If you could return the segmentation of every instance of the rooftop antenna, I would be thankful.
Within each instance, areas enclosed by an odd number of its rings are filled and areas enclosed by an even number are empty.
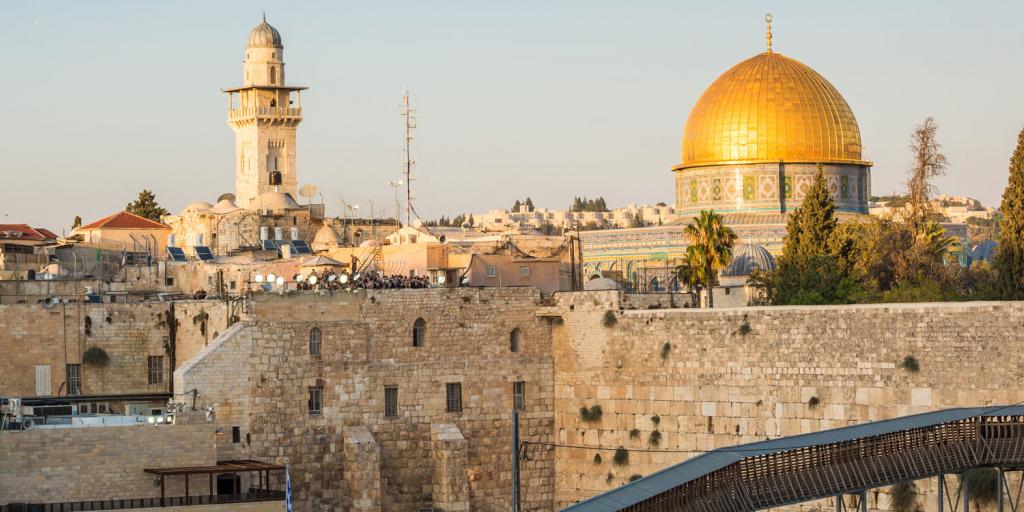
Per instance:
[[[771,24],[773,20],[773,17],[771,13],[767,13],[765,16],[766,28],[765,39],[766,37],[766,53],[772,53],[772,39]]]
[[[412,130],[416,128],[416,121],[415,110],[411,108],[409,90],[405,88],[402,102],[400,106],[400,114],[404,119],[404,137],[403,160],[407,200],[406,201],[406,227],[411,225],[412,198],[411,191],[411,169],[415,161],[412,157],[411,152]]]

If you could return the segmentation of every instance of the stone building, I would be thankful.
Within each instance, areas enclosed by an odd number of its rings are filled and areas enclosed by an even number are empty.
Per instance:
[[[35,248],[56,241],[57,235],[45,229],[32,227],[26,224],[0,224],[0,280],[22,279],[23,278],[34,279],[36,273],[41,271],[47,262],[46,257],[35,254]]]

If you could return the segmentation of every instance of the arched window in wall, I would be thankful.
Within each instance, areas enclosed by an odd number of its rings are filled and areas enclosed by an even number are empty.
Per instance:
[[[418,318],[413,325],[413,347],[425,347],[425,338],[426,322],[422,318]]]
[[[318,327],[313,327],[309,333],[309,352],[311,356],[320,357],[321,353],[322,333]]]
[[[276,67],[271,67],[270,70],[270,80],[271,84],[276,84],[277,80],[277,76]]]
[[[510,334],[510,351],[514,353],[520,352],[522,343],[522,333],[521,329],[517,327],[512,330]]]

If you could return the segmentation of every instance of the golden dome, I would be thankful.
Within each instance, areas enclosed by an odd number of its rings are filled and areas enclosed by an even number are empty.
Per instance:
[[[863,163],[860,131],[852,111],[841,95],[824,77],[802,63],[769,50],[744,61],[725,72],[708,87],[691,111],[684,130],[682,145],[682,163],[676,169],[715,164],[769,162],[842,163]]]

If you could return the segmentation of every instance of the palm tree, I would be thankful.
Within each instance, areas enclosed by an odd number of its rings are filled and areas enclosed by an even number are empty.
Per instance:
[[[703,273],[704,268],[701,266],[693,266],[687,261],[676,267],[675,271],[678,282],[682,285],[686,287],[688,292],[692,294],[694,298],[692,302],[693,307],[699,307],[699,298],[704,280]]]
[[[689,266],[702,269],[701,276],[703,288],[707,291],[709,308],[713,308],[713,286],[717,281],[717,273],[725,268],[731,260],[733,246],[737,238],[735,232],[724,224],[722,216],[711,210],[704,210],[685,228],[690,244],[687,250],[687,258]]]

